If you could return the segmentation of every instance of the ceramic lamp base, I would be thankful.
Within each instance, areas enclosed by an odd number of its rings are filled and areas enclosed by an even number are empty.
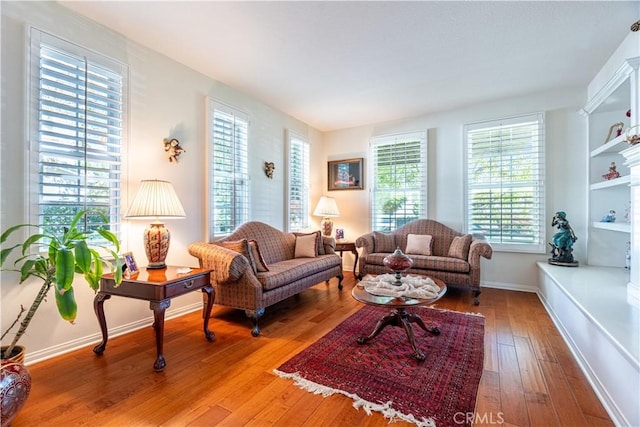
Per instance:
[[[147,269],[161,269],[166,268],[165,260],[168,253],[170,242],[170,232],[162,223],[152,223],[151,226],[144,231],[144,242],[145,250],[148,261]]]
[[[333,224],[331,218],[326,217],[328,218],[324,218],[321,222],[321,226],[322,230],[324,236],[329,236],[329,238],[332,234]]]

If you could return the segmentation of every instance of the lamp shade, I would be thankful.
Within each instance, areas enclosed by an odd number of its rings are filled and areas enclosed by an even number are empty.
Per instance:
[[[186,216],[182,205],[171,183],[166,181],[156,180],[143,180],[139,189],[125,217],[141,219],[148,218],[154,220],[150,226],[144,230],[144,244],[147,257],[149,261],[146,269],[161,269],[166,267],[165,260],[168,253],[170,241],[170,232],[159,219],[166,218],[182,218]]]
[[[171,183],[167,181],[157,180],[143,180],[139,189],[125,217],[128,218],[151,218],[155,219],[164,218],[182,218],[186,216],[182,205]]]
[[[315,216],[330,217],[338,217],[340,214],[335,199],[328,197],[323,196],[319,201],[315,209],[314,214]]]

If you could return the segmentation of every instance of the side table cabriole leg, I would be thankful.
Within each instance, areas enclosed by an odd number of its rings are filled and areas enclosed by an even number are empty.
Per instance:
[[[160,372],[166,367],[166,362],[163,353],[164,320],[166,310],[170,305],[170,300],[166,299],[158,302],[154,301],[150,302],[150,307],[154,314],[154,322],[153,326],[155,331],[157,354],[156,360],[154,364],[154,369],[156,372]]]
[[[215,335],[213,331],[210,331],[208,327],[209,321],[210,316],[214,302],[215,293],[212,286],[209,285],[202,288],[202,292],[207,295],[207,301],[204,316],[204,332],[205,336],[208,341],[212,341],[215,339]]]
[[[103,341],[100,344],[94,347],[93,352],[97,355],[101,355],[104,353],[108,339],[108,333],[104,311],[104,306],[103,308],[104,301],[111,298],[111,295],[106,294],[102,292],[98,292],[94,299],[94,311],[98,320],[101,329]]]

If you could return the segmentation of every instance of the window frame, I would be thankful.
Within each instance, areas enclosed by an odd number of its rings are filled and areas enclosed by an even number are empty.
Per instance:
[[[297,232],[305,230],[310,227],[310,199],[309,195],[310,189],[310,144],[308,140],[297,133],[287,130],[286,135],[287,170],[286,181],[286,214],[285,223],[289,232]],[[302,145],[302,157],[300,160],[302,164],[301,179],[302,183],[298,184],[300,188],[299,193],[301,198],[300,202],[300,206],[297,210],[292,207],[294,196],[292,193],[293,187],[294,174],[292,168],[294,158],[294,145]],[[294,211],[298,211],[301,219],[300,224],[292,224],[291,218]]]
[[[229,235],[240,225],[250,219],[250,184],[248,147],[249,143],[249,126],[250,122],[248,114],[236,108],[207,96],[206,120],[207,126],[207,140],[206,169],[207,177],[206,200],[207,212],[206,219],[207,241],[213,241]],[[239,211],[234,209],[227,232],[216,231],[216,202],[220,199],[213,196],[217,169],[213,166],[215,153],[215,131],[214,124],[216,112],[233,117],[233,124],[235,133],[236,120],[242,123],[245,130],[243,139],[238,140],[234,132],[232,144],[233,158],[228,158],[232,166],[231,177],[233,181],[232,210],[242,204]],[[223,177],[225,173],[219,172],[218,176]]]
[[[545,153],[546,149],[546,119],[544,111],[535,113],[526,114],[465,124],[463,128],[464,162],[464,222],[465,230],[469,233],[478,232],[471,226],[471,210],[470,205],[471,194],[473,190],[494,188],[503,190],[507,188],[527,188],[525,184],[535,189],[531,191],[537,202],[533,202],[532,225],[534,227],[532,241],[528,243],[521,243],[505,241],[510,235],[512,240],[515,233],[510,233],[503,239],[492,239],[489,235],[487,239],[495,251],[504,252],[529,253],[546,253],[545,211],[546,207],[545,177],[546,163]],[[533,127],[537,128],[536,152],[532,153],[531,160],[538,159],[534,167],[536,174],[531,180],[517,182],[519,183],[501,181],[494,185],[480,184],[476,181],[471,184],[469,133],[502,127],[506,129],[523,126],[529,122],[533,122]]]
[[[77,212],[83,210],[87,211],[80,228],[87,230],[100,226],[107,228],[123,242],[122,215],[122,177],[126,168],[126,154],[128,132],[129,70],[127,65],[117,60],[33,27],[28,27],[28,64],[29,76],[27,92],[28,104],[29,159],[27,169],[27,184],[29,196],[28,218],[31,224],[56,224],[60,227],[68,223]],[[66,79],[63,73],[59,73],[60,82],[72,83],[85,81],[84,92],[80,88],[74,95],[69,86],[56,85],[55,76],[57,72],[50,69],[46,75],[41,73],[43,45],[49,53],[49,63],[53,63],[54,56],[86,65],[84,75]],[[55,214],[46,214],[46,207],[56,205],[42,201],[46,198],[45,186],[56,189],[49,198],[58,196],[57,206],[68,206],[72,211],[59,214],[63,218],[54,223],[51,218]],[[79,200],[76,205],[64,201],[72,193],[64,193],[64,187],[68,185],[69,176],[60,175],[56,186],[56,175],[74,169],[78,172],[75,198]],[[105,180],[108,184],[96,187],[108,192],[106,205],[87,195],[96,189],[94,183]],[[111,87],[97,86],[98,82],[104,84],[108,75],[120,78],[119,92],[111,92]],[[48,146],[49,157],[54,159],[47,174],[41,168],[46,167],[41,160],[41,150]],[[107,225],[97,216],[92,214],[95,208],[107,208]],[[91,243],[110,247],[110,243],[95,234]],[[66,156],[65,151],[74,147],[68,144],[75,140],[75,155],[81,150],[81,155]],[[51,95],[41,89],[40,81],[48,79]],[[103,69],[98,79],[92,78],[87,81],[86,76]],[[73,76],[74,68],[69,65],[66,76]],[[84,100],[81,107],[73,109],[74,100],[77,105],[79,100]],[[42,117],[48,116],[48,130],[41,129],[47,122]],[[52,86],[59,86],[59,92],[53,92]],[[71,95],[62,94],[65,88]],[[76,113],[66,116],[61,113]],[[100,131],[107,127],[107,133]],[[46,184],[47,176],[52,178]],[[72,125],[81,122],[82,126]],[[92,164],[86,164],[89,158]]]
[[[426,131],[412,131],[395,134],[370,137],[369,151],[370,161],[368,161],[371,193],[370,212],[371,230],[376,231],[391,231],[414,219],[426,217],[428,210],[428,135]],[[387,190],[381,189],[378,180],[378,159],[377,154],[382,146],[392,145],[397,146],[410,143],[417,143],[417,147],[419,159],[418,166],[418,185],[404,190],[398,188]],[[417,192],[414,203],[418,204],[418,212],[415,212],[415,204],[413,210],[413,215],[407,216],[405,211],[405,215],[401,216],[394,215],[398,209],[394,210],[393,219],[389,214],[389,226],[381,226],[384,211],[376,210],[378,199],[382,194],[392,192],[394,195],[393,200],[412,192]],[[392,152],[396,154],[400,151],[395,147]]]

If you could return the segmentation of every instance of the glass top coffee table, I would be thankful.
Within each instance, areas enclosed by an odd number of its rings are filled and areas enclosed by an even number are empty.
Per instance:
[[[405,331],[414,353],[412,357],[419,361],[425,360],[426,356],[416,345],[412,327],[412,323],[416,323],[424,330],[435,335],[439,335],[441,330],[436,326],[428,328],[420,316],[414,313],[410,313],[406,311],[407,308],[427,305],[437,301],[446,293],[447,288],[445,283],[439,279],[432,278],[439,289],[435,297],[429,299],[385,296],[374,295],[366,291],[361,281],[352,290],[352,294],[353,298],[362,303],[373,306],[388,307],[393,309],[390,313],[379,320],[371,335],[360,337],[356,340],[359,344],[363,344],[373,339],[387,326],[391,326],[402,327]]]

